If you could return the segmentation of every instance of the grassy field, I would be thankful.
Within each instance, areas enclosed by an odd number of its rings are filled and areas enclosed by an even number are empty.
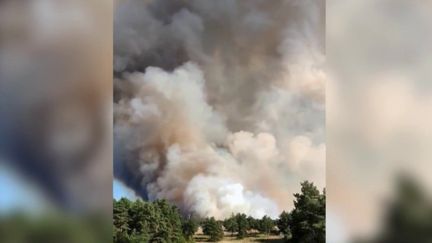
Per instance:
[[[283,237],[281,236],[273,235],[269,235],[255,234],[243,239],[237,239],[236,235],[232,236],[230,235],[232,234],[225,234],[224,239],[219,242],[224,243],[230,242],[228,243],[235,242],[259,242],[278,243],[282,243],[283,241]],[[193,237],[197,243],[209,242],[208,240],[208,236],[201,234],[197,234]]]

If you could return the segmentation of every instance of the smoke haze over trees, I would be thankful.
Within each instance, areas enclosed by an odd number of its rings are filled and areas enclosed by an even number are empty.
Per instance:
[[[247,216],[239,213],[231,215],[223,220],[218,220],[213,217],[200,218],[188,216],[184,217],[180,212],[177,207],[170,204],[165,200],[159,200],[152,202],[146,202],[141,200],[133,201],[123,198],[118,201],[114,200],[114,209],[113,222],[114,226],[113,237],[115,243],[142,242],[193,242],[199,226],[201,227],[203,233],[209,237],[206,239],[212,242],[219,241],[228,235],[233,236],[239,239],[247,238],[256,235],[257,231],[264,235],[264,239],[271,234],[282,236],[286,242],[325,242],[325,206],[325,192],[321,193],[318,190],[312,183],[305,181],[302,185],[301,193],[295,193],[295,208],[290,212],[283,212],[278,219],[272,219],[266,215],[259,219]]]

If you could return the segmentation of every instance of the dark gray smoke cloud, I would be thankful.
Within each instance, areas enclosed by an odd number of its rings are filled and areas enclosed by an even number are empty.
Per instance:
[[[147,199],[166,198],[178,204],[183,210],[195,212],[202,216],[211,215],[222,218],[234,212],[242,212],[259,217],[265,214],[276,216],[280,210],[291,208],[292,193],[297,190],[300,180],[310,179],[323,188],[325,161],[324,125],[325,115],[325,74],[321,67],[324,61],[324,1],[264,1],[260,0],[244,1],[149,1],[127,0],[116,2],[114,25],[114,108],[115,176]]]

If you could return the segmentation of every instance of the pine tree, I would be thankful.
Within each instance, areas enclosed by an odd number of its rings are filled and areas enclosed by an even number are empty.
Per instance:
[[[292,235],[291,242],[306,243],[312,242],[321,243],[325,243],[325,195],[320,193],[314,184],[306,181],[301,184],[301,193],[294,194],[295,199],[294,202],[294,209],[291,213],[290,228]]]
[[[220,222],[216,221],[214,217],[212,217],[205,220],[203,226],[203,231],[206,235],[210,236],[210,241],[214,241],[215,242],[220,241],[223,237],[223,230],[222,225]]]
[[[292,236],[290,226],[291,219],[291,215],[288,212],[284,211],[280,214],[278,221],[277,219],[277,226],[280,232],[281,233],[283,234],[286,241],[288,241]]]
[[[129,219],[128,211],[130,207],[130,203],[132,203],[127,199],[123,198],[118,201],[113,201],[114,205],[113,206],[113,227],[114,225],[113,234],[113,238],[114,242],[127,242],[128,237],[130,230],[128,223]]]
[[[193,236],[198,229],[198,225],[196,221],[194,219],[191,218],[183,220],[182,224],[182,228],[183,234],[186,240],[191,240]]]

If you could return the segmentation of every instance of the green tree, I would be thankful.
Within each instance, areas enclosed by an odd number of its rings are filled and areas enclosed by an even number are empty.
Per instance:
[[[254,218],[250,216],[247,219],[249,227],[248,229],[251,230],[258,230],[259,232],[259,220]]]
[[[306,181],[301,184],[301,193],[294,194],[295,199],[294,202],[294,208],[291,213],[290,228],[292,235],[291,241],[298,243],[307,243],[312,242],[321,243],[325,243],[325,193],[321,194],[313,183]]]
[[[389,204],[384,216],[383,227],[373,239],[368,241],[363,240],[358,242],[383,243],[408,243],[415,242],[426,243],[431,242],[432,236],[432,200],[428,196],[428,192],[413,178],[406,175],[400,175],[397,182],[395,198]]]
[[[118,201],[113,201],[114,205],[113,206],[113,238],[114,242],[128,242],[128,237],[130,229],[128,224],[129,218],[128,212],[130,207],[131,202],[127,199],[123,198]]]
[[[190,241],[195,233],[198,229],[198,224],[194,219],[191,218],[183,220],[182,224],[182,228],[183,234],[185,238],[186,239]]]
[[[237,235],[239,239],[242,239],[247,236],[247,231],[249,227],[247,217],[245,214],[237,214],[235,217],[236,224],[237,228],[238,235]]]
[[[139,200],[132,202],[127,199],[122,199],[118,201],[113,200],[113,222],[114,226],[113,239],[115,243],[152,242],[162,242],[166,243],[175,242],[184,242],[185,240],[183,235],[181,217],[176,207],[171,205],[166,200],[158,200],[154,202],[146,202]]]
[[[284,211],[280,214],[278,221],[277,219],[277,226],[280,232],[281,233],[283,234],[286,241],[288,241],[292,237],[290,228],[291,216],[288,212]]]
[[[158,229],[157,233],[153,236],[152,242],[179,242],[184,240],[182,233],[182,228],[181,217],[176,207],[171,205],[165,200],[158,200],[154,202],[154,204],[156,209],[158,213],[158,220],[157,218],[158,225]]]
[[[203,232],[210,237],[210,241],[212,241],[216,242],[221,240],[222,238],[223,240],[223,230],[222,225],[220,222],[216,221],[214,217],[213,217],[206,219],[203,224]]]
[[[150,239],[148,234],[144,233],[137,234],[133,233],[132,233],[130,237],[129,235],[127,242],[130,243],[139,243],[148,242]]]
[[[274,222],[271,218],[267,216],[262,216],[264,217],[260,220],[259,221],[259,230],[260,232],[268,235],[274,227],[275,226]]]
[[[223,225],[228,232],[231,232],[231,236],[232,235],[236,232],[238,227],[237,228],[237,223],[234,215],[230,216],[232,217],[226,219],[223,221]]]

